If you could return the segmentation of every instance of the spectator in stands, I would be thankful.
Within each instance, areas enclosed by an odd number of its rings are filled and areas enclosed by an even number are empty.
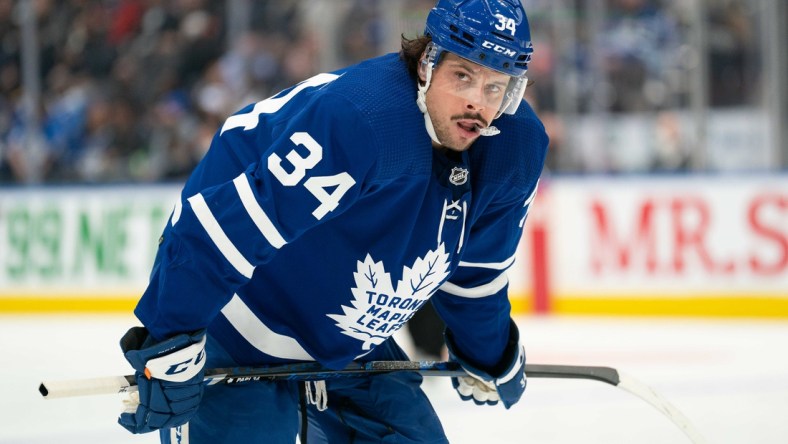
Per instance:
[[[640,111],[651,109],[664,105],[667,99],[664,75],[673,64],[677,63],[675,56],[678,45],[678,28],[675,20],[665,8],[658,8],[654,0],[611,0],[611,6],[606,19],[599,47],[603,54],[603,66],[613,93],[610,99],[610,109],[615,112]]]

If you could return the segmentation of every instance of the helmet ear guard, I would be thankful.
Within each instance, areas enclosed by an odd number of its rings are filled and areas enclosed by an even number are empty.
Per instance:
[[[441,143],[436,134],[426,103],[426,93],[430,86],[432,74],[435,62],[434,62],[436,51],[434,43],[430,42],[426,48],[424,53],[418,65],[418,69],[419,81],[417,85],[417,103],[418,107],[424,116],[425,123],[425,127],[430,137],[434,143],[440,145]],[[423,85],[421,77],[424,76]]]
[[[523,99],[528,82],[528,78],[524,76],[517,79],[512,85],[507,98],[508,103],[503,106],[499,114],[508,114],[510,115],[515,114],[519,106]]]
[[[437,59],[439,55],[439,50],[435,43],[431,41],[425,48],[424,52],[420,61],[418,65],[418,71],[421,81],[421,76],[424,76],[425,80],[427,77],[427,70],[431,71],[437,64]]]
[[[418,64],[417,70],[420,83],[421,82],[426,82],[427,78],[427,71],[432,69],[429,62],[427,61],[426,57],[422,57]]]

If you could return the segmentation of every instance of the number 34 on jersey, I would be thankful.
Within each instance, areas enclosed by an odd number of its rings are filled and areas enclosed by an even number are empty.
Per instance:
[[[310,171],[322,160],[323,152],[322,146],[318,143],[307,132],[295,132],[289,139],[296,145],[304,146],[309,154],[303,158],[294,148],[283,159],[275,152],[268,157],[268,170],[285,186],[297,186],[303,182],[303,186],[316,197],[320,204],[312,213],[315,218],[320,220],[329,212],[335,209],[346,192],[355,184],[355,180],[346,172],[330,176],[312,176],[303,181]],[[283,167],[283,163],[290,163],[290,173]]]

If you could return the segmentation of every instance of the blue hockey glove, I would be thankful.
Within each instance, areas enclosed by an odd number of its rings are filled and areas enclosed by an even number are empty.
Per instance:
[[[471,364],[464,357],[460,356],[452,335],[451,331],[446,331],[446,341],[450,359],[459,363],[469,376],[453,377],[452,384],[463,400],[472,400],[478,405],[495,405],[500,400],[507,409],[519,401],[526,387],[525,364],[525,354],[524,349],[519,343],[519,332],[515,324],[511,321],[509,340],[497,370],[491,373],[478,368]]]
[[[125,357],[135,370],[135,375],[138,386],[139,404],[130,405],[118,418],[118,423],[133,433],[145,433],[160,429],[173,427],[187,423],[197,410],[203,394],[203,387],[205,356],[205,330],[190,334],[182,334],[156,344],[144,327],[133,327],[121,338],[120,345]]]

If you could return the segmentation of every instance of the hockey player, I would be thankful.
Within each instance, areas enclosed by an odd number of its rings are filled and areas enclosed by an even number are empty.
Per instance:
[[[458,361],[470,376],[451,381],[463,399],[509,407],[519,400],[525,388],[524,355],[515,323],[511,322],[505,270],[511,265],[544,161],[548,137],[532,109],[522,100],[532,48],[526,14],[519,0],[439,0],[427,18],[425,36],[402,41],[402,52],[369,60],[333,73],[319,74],[229,117],[215,135],[211,147],[188,180],[161,237],[151,279],[134,312],[145,327],[133,327],[121,340],[122,351],[135,370],[141,403],[120,416],[119,423],[135,434],[159,430],[162,443],[293,443],[303,425],[310,442],[447,443],[441,424],[420,386],[420,375],[399,373],[310,383],[307,388],[313,404],[300,405],[297,382],[260,382],[202,387],[204,368],[316,361],[338,370],[352,361],[409,359],[391,337],[430,298],[446,325],[445,337],[451,359]]]

